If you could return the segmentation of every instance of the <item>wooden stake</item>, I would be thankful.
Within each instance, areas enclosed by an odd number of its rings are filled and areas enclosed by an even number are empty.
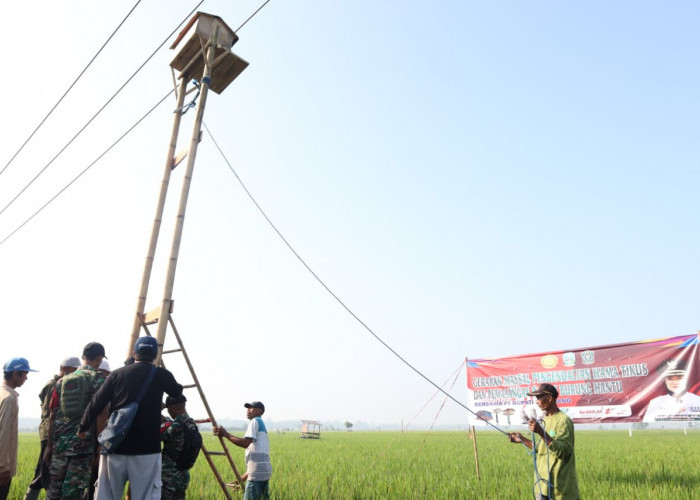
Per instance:
[[[474,450],[475,464],[476,470],[477,480],[480,481],[480,470],[478,457],[477,442],[475,428],[472,424],[471,429],[471,431],[473,443]]]

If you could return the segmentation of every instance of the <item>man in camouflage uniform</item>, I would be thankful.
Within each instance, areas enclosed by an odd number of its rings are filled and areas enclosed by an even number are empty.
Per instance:
[[[83,496],[83,500],[93,500],[95,497],[95,490],[98,477],[99,467],[99,461],[95,461],[92,465],[88,489],[85,492]],[[100,372],[107,377],[111,372],[110,366],[107,360],[103,359],[98,370]],[[103,414],[103,420],[97,422],[98,428],[102,429],[106,426],[107,414]]]
[[[81,365],[80,360],[76,357],[67,357],[60,363],[58,375],[54,375],[52,379],[47,382],[39,394],[39,398],[41,402],[41,422],[39,426],[39,432],[41,445],[41,449],[33,479],[28,488],[25,495],[24,500],[37,500],[42,488],[48,487],[49,479],[49,471],[48,466],[43,459],[47,443],[50,412],[49,406],[53,390],[58,379],[68,374],[73,372]]]
[[[50,457],[50,483],[47,493],[47,500],[79,500],[89,484],[92,463],[96,458],[96,440],[97,430],[94,425],[82,440],[77,434],[82,414],[72,417],[64,415],[60,403],[65,377],[57,381],[50,404],[51,416],[49,427],[49,441],[46,452],[46,458]],[[104,347],[100,343],[90,342],[83,350],[83,365],[75,372],[91,379],[88,398],[83,409],[107,378],[97,370],[105,355]]]
[[[185,436],[185,427],[190,426],[196,427],[194,420],[186,413],[185,404],[187,398],[183,395],[174,397],[168,396],[164,405],[172,419],[165,417],[161,429],[161,439],[164,444],[162,454],[162,471],[161,475],[162,485],[162,492],[161,499],[166,500],[184,500],[190,477],[189,470],[181,471],[177,469],[176,463],[184,444]]]

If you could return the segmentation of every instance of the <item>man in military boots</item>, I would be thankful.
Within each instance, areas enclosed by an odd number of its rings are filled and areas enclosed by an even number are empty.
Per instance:
[[[98,369],[105,355],[104,347],[96,342],[91,342],[83,349],[83,367],[57,381],[50,404],[51,418],[49,425],[49,439],[46,452],[46,459],[50,461],[50,483],[47,492],[47,500],[79,500],[89,485],[92,464],[96,457],[96,437],[98,430],[93,425],[82,437],[78,436],[79,425],[84,411],[92,397],[107,379]]]
[[[189,426],[196,428],[195,422],[186,412],[185,404],[187,398],[183,395],[172,397],[167,397],[164,405],[172,419],[166,419],[161,426],[161,439],[164,443],[162,454],[162,500],[184,500],[190,477],[189,470],[178,470],[177,463],[185,442],[185,428]]]
[[[50,411],[49,407],[51,398],[56,382],[65,375],[72,373],[81,366],[80,360],[76,357],[68,357],[63,360],[59,367],[59,373],[51,378],[44,386],[39,394],[39,398],[41,402],[41,422],[39,426],[39,432],[41,448],[33,479],[27,489],[24,500],[34,500],[38,499],[41,489],[46,488],[49,483],[49,465],[43,459],[48,439],[48,431],[50,416]]]

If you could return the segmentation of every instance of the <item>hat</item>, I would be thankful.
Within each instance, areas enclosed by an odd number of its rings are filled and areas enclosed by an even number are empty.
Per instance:
[[[12,358],[5,363],[3,370],[5,372],[15,372],[17,371],[36,372],[36,370],[30,369],[28,361],[24,358],[20,357]]]
[[[83,357],[87,359],[94,359],[98,357],[98,356],[102,356],[106,358],[105,350],[102,344],[95,342],[90,342],[84,347],[83,352]]]
[[[685,360],[679,359],[672,359],[662,362],[658,368],[658,371],[662,372],[664,377],[679,376],[685,376],[687,368],[687,364]]]
[[[541,383],[535,391],[529,392],[526,394],[529,396],[538,396],[548,394],[554,397],[555,399],[558,398],[558,392],[556,388],[552,385],[547,383]]]
[[[107,360],[105,359],[103,359],[98,369],[100,370],[111,371],[110,368],[110,366]]]
[[[185,403],[188,399],[183,395],[179,395],[181,396],[174,396],[176,397],[169,396],[166,398],[164,406],[166,408],[176,405]]]
[[[61,361],[60,367],[67,367],[78,368],[82,365],[81,364],[80,360],[76,357],[68,357]]]
[[[134,353],[138,354],[143,358],[151,359],[155,359],[158,352],[158,344],[157,340],[153,337],[147,336],[139,337],[135,343],[134,348]]]
[[[250,403],[245,403],[244,406],[246,408],[255,408],[260,409],[264,414],[265,408],[265,407],[262,402],[258,401],[254,401]]]

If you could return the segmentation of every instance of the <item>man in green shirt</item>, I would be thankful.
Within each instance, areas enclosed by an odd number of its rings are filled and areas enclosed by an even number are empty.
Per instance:
[[[578,500],[580,497],[575,466],[574,437],[574,429],[572,420],[563,412],[557,406],[558,391],[553,385],[544,383],[527,395],[536,397],[536,402],[545,417],[540,421],[530,418],[528,422],[529,429],[533,434],[533,440],[526,438],[520,433],[509,433],[510,441],[517,443],[522,443],[529,448],[535,450],[536,457],[535,483],[532,490],[536,499]]]

